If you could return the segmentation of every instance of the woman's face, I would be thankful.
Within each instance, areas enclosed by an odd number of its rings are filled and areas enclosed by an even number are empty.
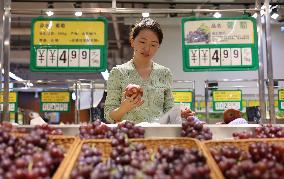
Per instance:
[[[157,51],[160,45],[159,44],[159,40],[156,34],[152,31],[148,29],[144,29],[139,32],[139,34],[135,37],[136,38],[131,40],[131,45],[134,50],[134,58],[137,59],[151,60]]]

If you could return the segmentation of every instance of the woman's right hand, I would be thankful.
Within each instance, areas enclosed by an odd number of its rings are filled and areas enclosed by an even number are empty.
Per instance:
[[[123,99],[120,106],[121,108],[128,112],[129,111],[137,107],[141,106],[144,102],[144,99],[143,101],[141,95],[138,95],[134,94],[130,97],[128,97],[125,95],[125,91],[123,94]]]

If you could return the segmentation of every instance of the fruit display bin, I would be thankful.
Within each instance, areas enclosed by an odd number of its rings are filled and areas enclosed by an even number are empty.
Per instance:
[[[159,146],[169,147],[173,145],[188,148],[197,148],[205,156],[207,163],[207,164],[211,171],[210,176],[213,179],[218,179],[223,176],[222,175],[218,169],[212,158],[213,157],[208,157],[208,153],[205,152],[199,141],[194,139],[176,138],[161,138],[157,139],[152,138],[148,139],[130,139],[131,142],[136,143],[141,143],[145,144],[146,147],[150,154],[152,154],[156,152]],[[77,162],[77,160],[81,152],[82,146],[85,144],[87,144],[98,149],[102,152],[102,156],[103,160],[106,160],[109,156],[111,152],[112,148],[111,144],[111,140],[107,139],[90,139],[88,140],[81,140],[80,144],[78,146],[73,153],[73,154],[72,158],[69,158],[69,162],[62,176],[62,179],[66,179],[70,178],[71,173]]]
[[[224,140],[218,140],[204,141],[200,142],[203,148],[203,149],[210,159],[214,164],[214,166],[217,166],[218,173],[221,173],[222,177],[219,178],[221,179],[225,179],[225,178],[213,157],[209,150],[210,148],[215,147],[222,147],[226,145],[230,146],[234,146],[244,151],[248,151],[249,147],[249,145],[258,142],[277,143],[284,144],[284,138],[252,138],[250,139],[242,139],[234,140],[236,139]]]
[[[69,165],[70,158],[71,158],[76,148],[80,143],[80,139],[78,137],[74,137],[61,135],[49,135],[48,138],[48,142],[53,142],[63,148],[65,152],[64,154],[64,158],[58,167],[56,171],[52,177],[53,179],[57,179],[61,177],[64,172],[67,165]],[[22,137],[28,134],[18,133],[13,133],[11,134],[17,137]]]

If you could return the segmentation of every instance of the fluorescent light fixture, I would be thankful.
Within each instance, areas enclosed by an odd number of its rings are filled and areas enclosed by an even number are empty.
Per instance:
[[[105,72],[101,72],[102,75],[105,81],[107,81],[109,76],[109,73],[107,69]]]
[[[75,14],[75,16],[80,17],[78,16],[82,16],[82,11],[76,11]]]
[[[255,13],[251,16],[254,17],[256,20],[257,16],[257,13]]]
[[[144,17],[145,18],[150,16],[150,13],[148,12],[142,12],[142,17]]]
[[[213,17],[217,18],[221,18],[222,16],[222,14],[218,12],[215,12],[213,15]]]
[[[274,13],[271,15],[271,19],[272,18],[276,20],[279,16],[279,14],[278,13]]]
[[[54,12],[49,10],[49,11],[46,12],[47,16],[53,16],[54,14]]]

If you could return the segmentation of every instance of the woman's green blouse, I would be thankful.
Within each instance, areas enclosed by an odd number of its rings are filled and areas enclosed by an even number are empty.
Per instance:
[[[129,111],[121,120],[128,120],[132,121],[136,123],[145,122],[150,122],[154,119],[160,117],[174,106],[174,102],[171,89],[173,80],[171,71],[167,68],[163,66],[153,62],[152,70],[148,79],[147,80],[143,80],[137,71],[132,59],[126,63],[117,66],[112,69],[110,73],[109,78],[107,82],[107,95],[105,103],[105,116],[108,121],[114,121],[109,117],[109,113],[120,106],[123,95],[125,89],[128,84],[135,84],[140,85],[143,89],[143,97],[144,103],[140,106]]]

